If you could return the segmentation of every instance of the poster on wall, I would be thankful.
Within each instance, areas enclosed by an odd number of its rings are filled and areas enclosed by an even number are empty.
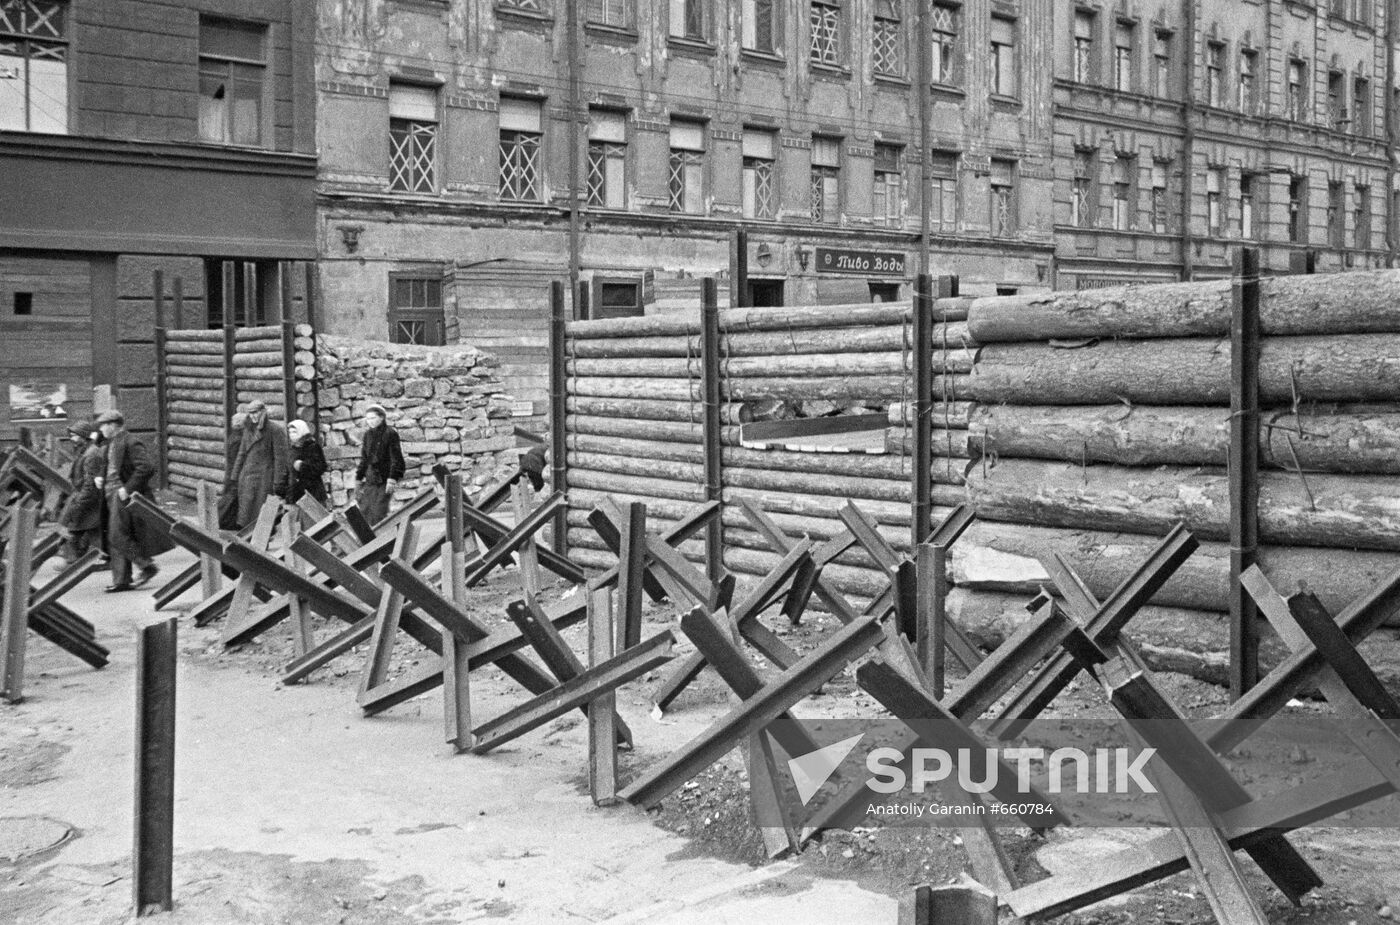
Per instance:
[[[66,383],[44,378],[32,378],[21,382],[12,382],[9,386],[9,397],[10,419],[12,423],[39,422],[67,419],[68,394]]]

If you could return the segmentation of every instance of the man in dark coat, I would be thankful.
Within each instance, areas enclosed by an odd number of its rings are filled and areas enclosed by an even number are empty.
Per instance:
[[[112,409],[99,415],[95,422],[108,442],[106,467],[103,482],[109,514],[108,537],[113,583],[104,590],[111,592],[123,591],[141,587],[155,577],[159,570],[151,559],[173,547],[167,538],[152,530],[127,510],[126,503],[135,494],[148,494],[150,481],[155,470],[144,444],[124,429],[124,415]],[[133,582],[131,571],[134,563],[140,571]]]
[[[67,534],[63,556],[70,562],[79,558],[91,548],[103,546],[104,500],[101,485],[105,474],[106,464],[106,450],[99,431],[91,424],[80,422],[68,427],[76,454],[69,477],[75,489],[68,497],[59,516],[59,524]]]
[[[271,496],[282,497],[286,495],[290,471],[289,446],[284,426],[269,420],[265,404],[254,399],[245,406],[245,417],[238,451],[228,479],[236,488],[238,500],[238,528],[244,528],[255,520],[265,501]]]
[[[406,468],[397,431],[386,423],[386,415],[383,406],[372,404],[366,410],[364,418],[366,429],[362,439],[361,453],[356,475],[358,485],[357,506],[372,525],[387,516],[394,482],[402,479]]]

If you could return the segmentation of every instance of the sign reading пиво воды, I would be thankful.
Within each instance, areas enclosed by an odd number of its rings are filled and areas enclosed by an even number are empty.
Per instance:
[[[816,269],[817,273],[905,276],[905,255],[900,252],[886,252],[842,249],[816,248]]]

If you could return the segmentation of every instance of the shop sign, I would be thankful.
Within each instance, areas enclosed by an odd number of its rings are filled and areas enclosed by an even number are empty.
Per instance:
[[[824,248],[816,248],[816,269],[817,273],[838,274],[883,275],[904,277],[905,273],[905,255],[901,252],[887,252]]]

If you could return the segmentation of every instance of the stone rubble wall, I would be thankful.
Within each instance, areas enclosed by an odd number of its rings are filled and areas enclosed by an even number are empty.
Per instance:
[[[317,375],[322,441],[328,462],[327,484],[336,507],[353,501],[354,475],[359,457],[365,408],[376,403],[385,407],[388,421],[400,434],[406,465],[405,479],[396,487],[395,499],[402,502],[433,482],[431,470],[437,463],[461,471],[473,494],[513,472],[518,463],[509,398],[503,390],[497,358],[471,346],[421,347],[323,335],[318,337]]]

